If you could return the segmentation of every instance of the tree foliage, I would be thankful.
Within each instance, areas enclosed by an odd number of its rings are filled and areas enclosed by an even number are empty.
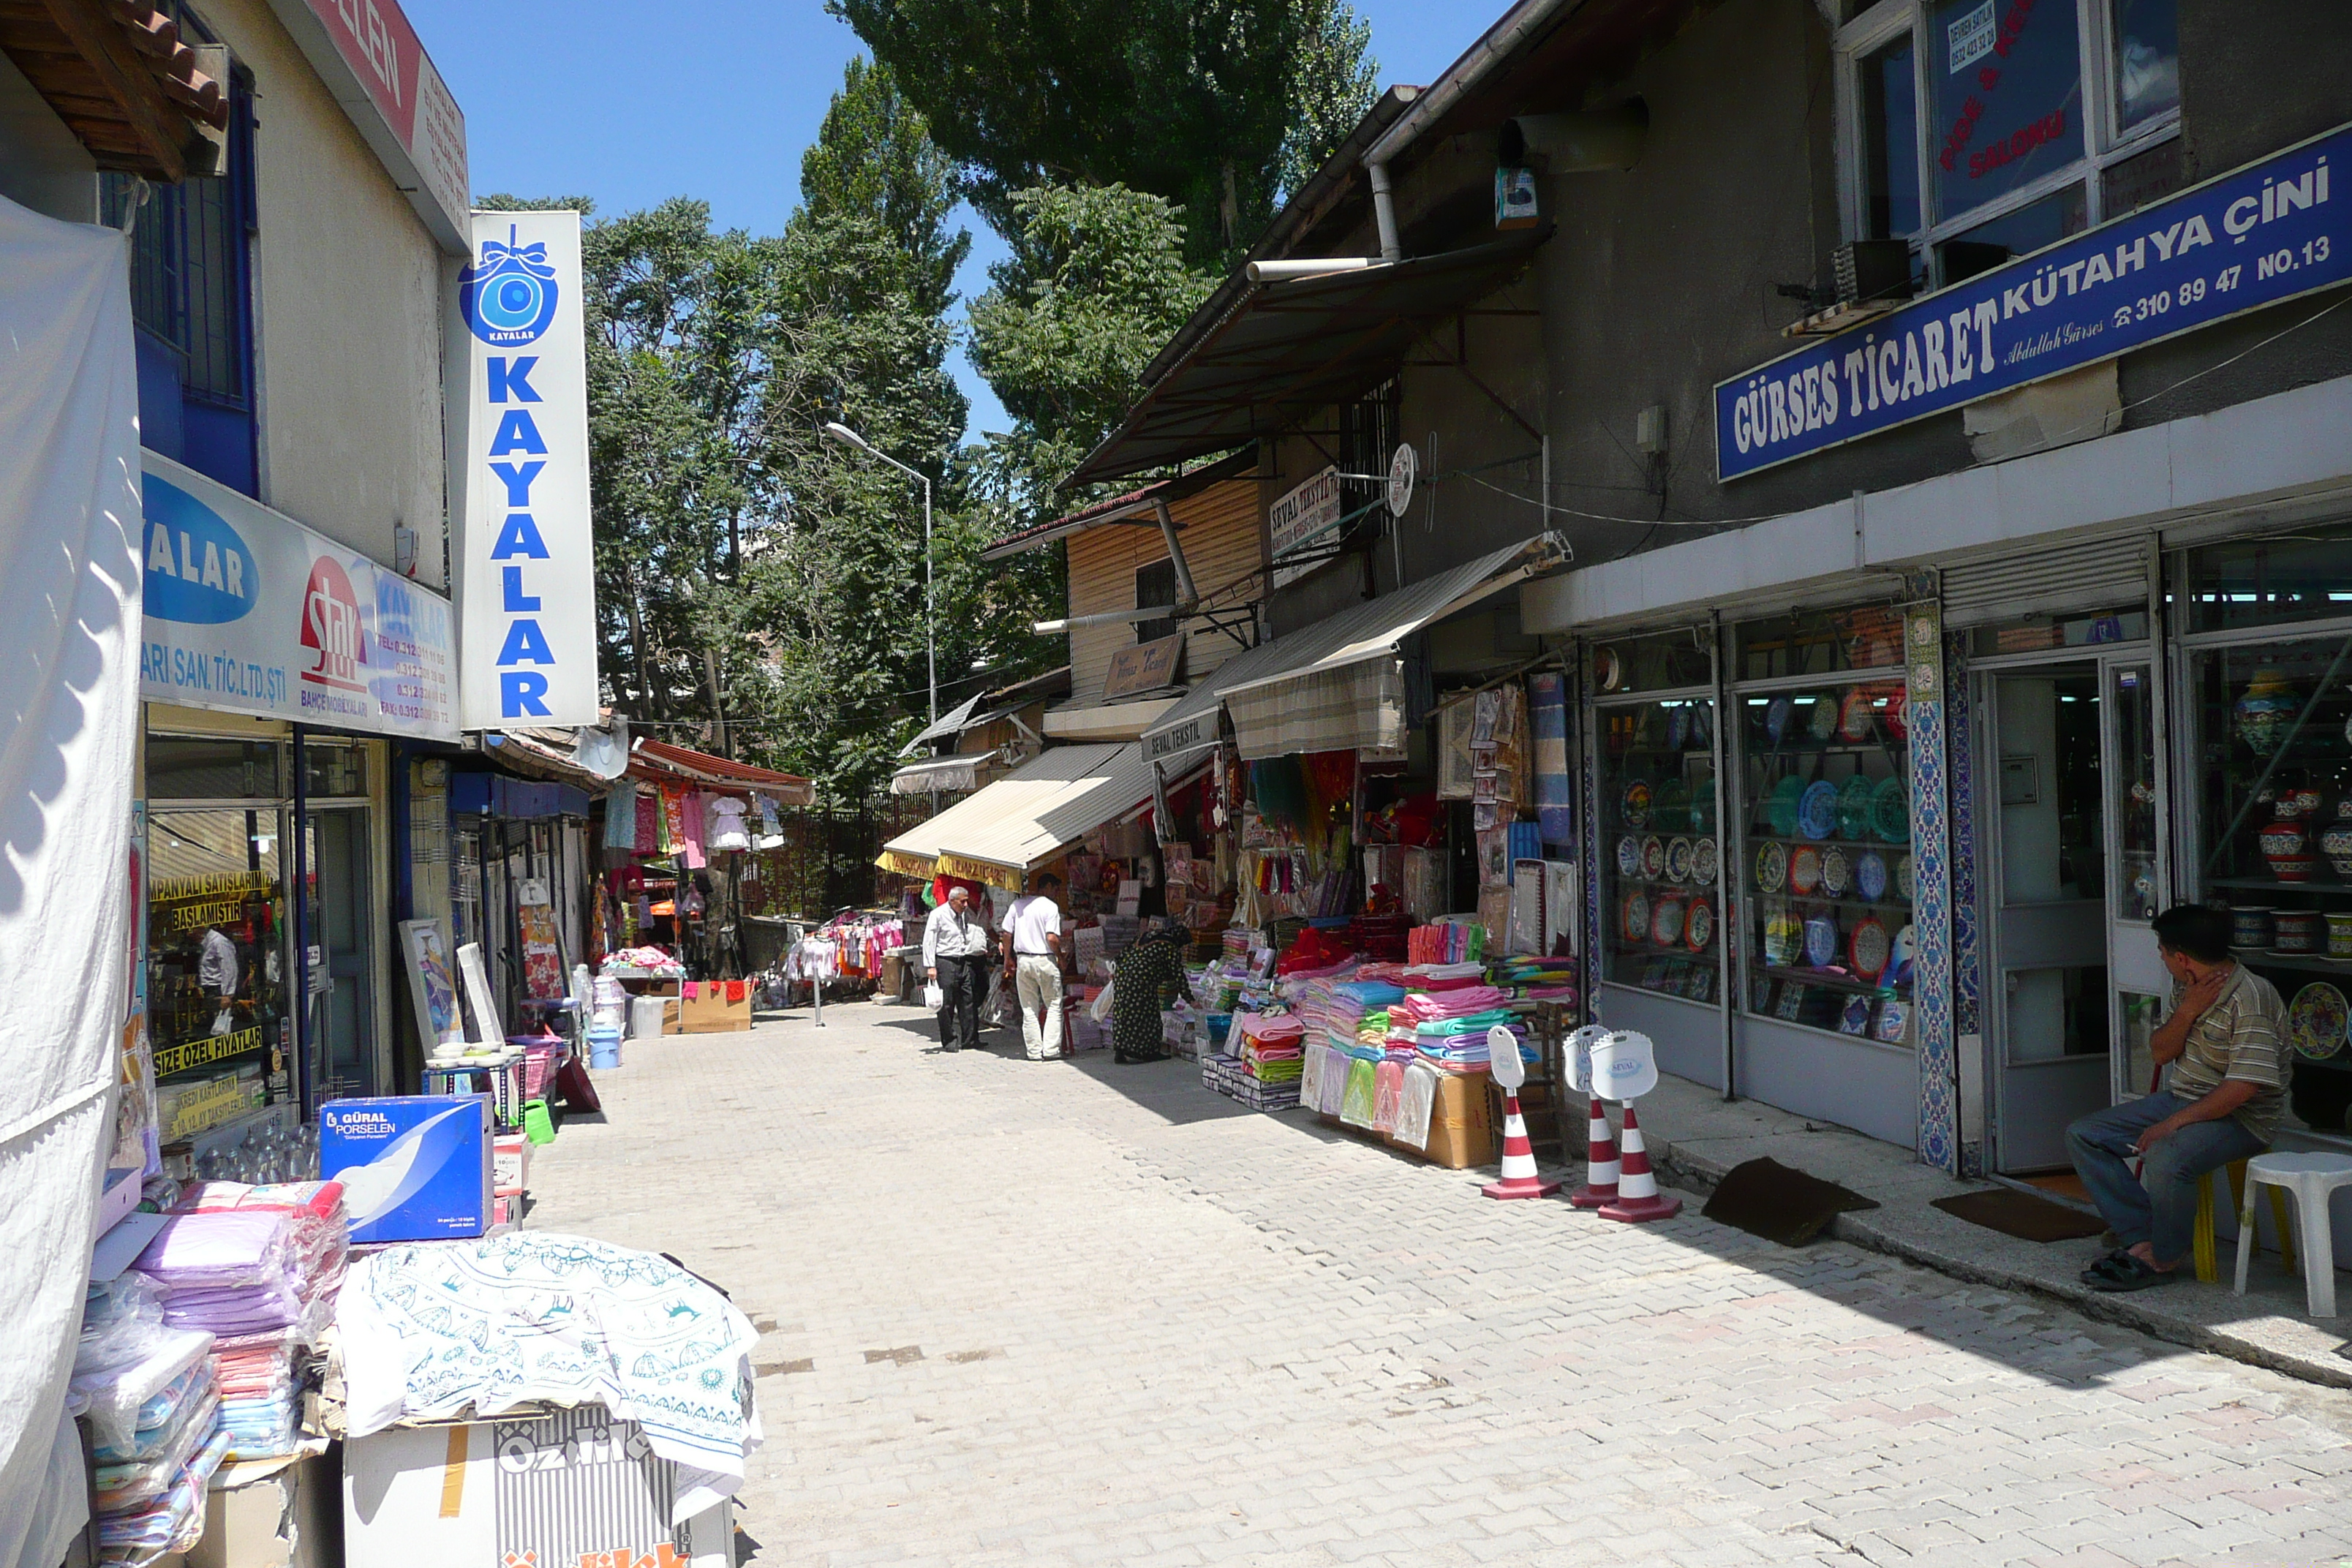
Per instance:
[[[972,200],[1001,233],[1018,226],[1014,193],[1045,184],[1123,185],[1168,199],[1186,213],[1186,256],[1195,265],[1221,271],[1265,228],[1282,195],[1336,146],[1372,101],[1368,29],[1344,0],[1032,0],[1021,5],[974,5],[968,0],[827,0],[904,85],[908,100],[925,112],[940,146],[972,173]]]

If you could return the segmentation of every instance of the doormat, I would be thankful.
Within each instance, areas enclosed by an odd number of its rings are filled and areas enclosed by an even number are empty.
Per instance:
[[[1877,1202],[1843,1187],[1763,1157],[1738,1165],[1725,1175],[1701,1211],[1704,1216],[1788,1247],[1801,1246],[1814,1240],[1839,1213],[1870,1210],[1881,1206]]]
[[[2069,1206],[2008,1188],[1997,1188],[1935,1200],[1932,1205],[1965,1221],[2016,1237],[2044,1244],[2101,1236],[2108,1227],[2104,1218]]]

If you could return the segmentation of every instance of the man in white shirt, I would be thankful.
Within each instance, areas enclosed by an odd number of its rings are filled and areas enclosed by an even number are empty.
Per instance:
[[[938,1015],[941,1049],[949,1053],[968,1047],[978,1048],[979,1006],[993,936],[984,920],[973,910],[970,889],[958,884],[950,889],[946,900],[934,908],[925,924],[922,947],[926,981],[941,986],[942,1003]]]
[[[1014,901],[1005,921],[1010,939],[1005,963],[1006,977],[1014,983],[1022,1016],[1024,1052],[1030,1060],[1047,1060],[1063,1055],[1063,946],[1060,911],[1055,899],[1061,886],[1060,879],[1048,871],[1031,879],[1030,891]]]

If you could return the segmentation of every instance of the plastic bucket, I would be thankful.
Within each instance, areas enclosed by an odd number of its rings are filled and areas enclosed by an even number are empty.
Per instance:
[[[586,1033],[591,1067],[596,1068],[618,1068],[620,1064],[622,1038],[617,1030],[593,1028]]]

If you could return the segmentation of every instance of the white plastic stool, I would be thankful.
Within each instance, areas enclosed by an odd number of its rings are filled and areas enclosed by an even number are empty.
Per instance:
[[[2260,1154],[2248,1161],[2246,1186],[2240,1220],[2234,1292],[2245,1294],[2254,1233],[2254,1194],[2264,1184],[2291,1192],[2299,1218],[2308,1316],[2333,1319],[2336,1314],[2329,1199],[2335,1190],[2352,1186],[2352,1157],[2328,1153],[2294,1152]]]

